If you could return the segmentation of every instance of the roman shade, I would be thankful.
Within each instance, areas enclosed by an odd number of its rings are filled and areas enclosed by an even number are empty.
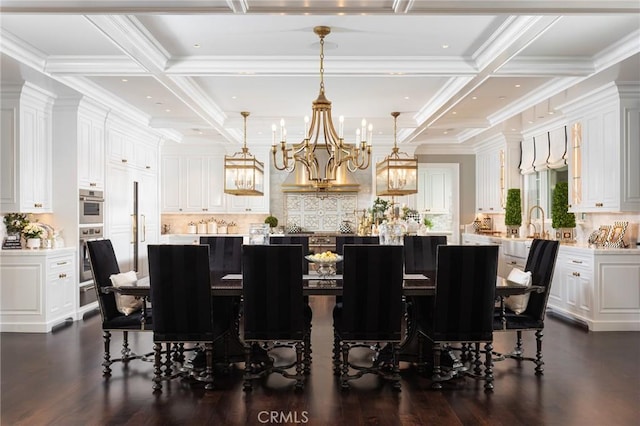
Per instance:
[[[567,133],[566,126],[561,127],[530,138],[524,139],[521,143],[522,156],[520,166],[521,174],[525,175],[549,169],[555,169],[563,167],[567,164]]]

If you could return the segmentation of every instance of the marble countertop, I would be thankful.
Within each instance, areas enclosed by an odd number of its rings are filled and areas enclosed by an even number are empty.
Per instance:
[[[76,246],[67,246],[62,248],[42,249],[22,249],[8,250],[6,249],[0,250],[0,256],[40,256],[44,255],[71,252],[76,252]]]

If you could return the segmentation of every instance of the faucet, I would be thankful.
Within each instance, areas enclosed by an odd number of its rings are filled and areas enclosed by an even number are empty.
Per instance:
[[[538,205],[533,205],[530,209],[528,213],[528,219],[527,221],[528,231],[532,225],[533,225],[534,229],[534,233],[533,237],[536,238],[537,236],[535,232],[536,230],[535,224],[533,224],[532,224],[531,220],[531,216],[534,209],[539,209],[542,215],[541,226],[541,233],[537,235],[542,239],[546,239],[549,235],[545,233],[544,226],[545,215],[544,211],[542,207]]]

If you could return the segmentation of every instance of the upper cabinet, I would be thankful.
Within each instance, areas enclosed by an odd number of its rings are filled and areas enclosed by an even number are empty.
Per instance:
[[[506,201],[506,191],[510,188],[521,188],[521,180],[519,174],[518,165],[520,157],[520,138],[518,134],[503,133],[482,144],[476,153],[476,212],[486,214],[503,213]]]
[[[52,112],[54,95],[29,83],[3,92],[1,111],[1,145],[0,168],[1,179],[0,190],[0,208],[1,212],[52,213]]]
[[[452,172],[450,168],[444,167],[439,167],[433,164],[427,166],[423,164],[419,164],[418,175],[418,185],[419,191],[416,206],[417,210],[421,213],[440,214],[445,214],[450,213],[451,209],[452,185]]]
[[[640,89],[636,86],[618,85],[611,83],[573,102],[562,107],[569,119],[570,134],[569,149],[569,192],[570,212],[640,212],[640,206],[640,127]]]
[[[265,173],[265,194],[261,196],[237,196],[224,194],[224,150],[219,147],[197,146],[166,146],[162,148],[161,167],[161,191],[162,213],[269,213],[269,196],[268,173]]]
[[[105,129],[106,111],[85,102],[83,106],[78,110],[78,173],[79,187],[89,189],[104,189],[105,162]]]

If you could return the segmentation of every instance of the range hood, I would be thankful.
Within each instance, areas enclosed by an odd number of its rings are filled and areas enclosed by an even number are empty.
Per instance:
[[[301,165],[297,165],[294,171],[290,173],[282,184],[282,191],[286,193],[321,192],[359,192],[360,185],[355,178],[352,173],[347,170],[346,165],[342,165],[337,171],[336,176],[336,180],[332,182],[332,185],[327,188],[316,188],[313,181],[309,181],[306,169]],[[326,153],[320,148],[317,153],[320,164],[327,164],[321,156]]]

